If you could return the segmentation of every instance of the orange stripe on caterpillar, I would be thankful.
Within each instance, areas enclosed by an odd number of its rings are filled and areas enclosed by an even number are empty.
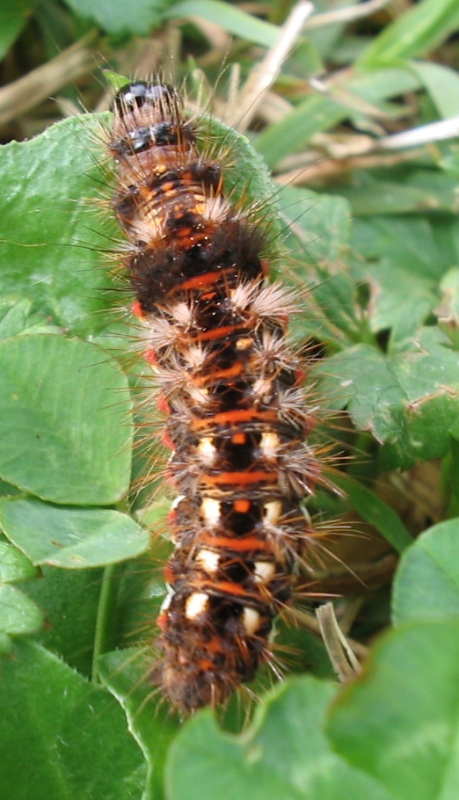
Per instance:
[[[258,422],[262,423],[275,422],[278,420],[278,414],[274,411],[262,411],[255,408],[251,409],[245,409],[241,410],[237,409],[225,412],[217,413],[210,417],[203,419],[193,419],[191,426],[196,431],[208,428],[214,425],[234,425],[251,422]]]

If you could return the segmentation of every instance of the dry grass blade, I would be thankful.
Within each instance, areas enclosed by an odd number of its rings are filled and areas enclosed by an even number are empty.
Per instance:
[[[346,638],[340,628],[335,613],[334,607],[332,603],[327,603],[317,608],[316,613],[322,635],[323,640],[333,667],[341,682],[345,683],[360,673],[361,669],[360,665]]]
[[[0,124],[4,124],[29,110],[67,84],[94,70],[96,63],[94,53],[87,48],[97,36],[97,31],[92,31],[54,59],[32,71],[23,77],[0,90]]]

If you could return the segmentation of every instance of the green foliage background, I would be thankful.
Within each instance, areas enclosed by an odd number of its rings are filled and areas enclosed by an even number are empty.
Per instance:
[[[200,800],[211,798],[425,800],[456,798],[458,781],[459,534],[457,477],[459,468],[459,306],[458,145],[454,138],[439,139],[436,127],[409,149],[387,143],[386,136],[455,117],[459,106],[458,50],[459,12],[456,0],[424,0],[382,10],[361,22],[339,21],[305,29],[271,91],[282,110],[269,121],[262,114],[245,138],[214,121],[211,134],[230,143],[238,168],[228,177],[236,191],[242,173],[249,201],[276,203],[274,227],[292,253],[289,267],[281,254],[274,268],[305,294],[305,315],[294,328],[300,338],[313,337],[322,355],[314,370],[325,402],[342,415],[341,448],[356,455],[335,478],[347,496],[339,502],[322,492],[316,505],[330,515],[356,512],[401,555],[388,606],[388,589],[370,593],[351,633],[366,644],[385,627],[364,663],[361,676],[344,689],[335,683],[322,643],[307,630],[280,631],[280,642],[296,648],[294,671],[305,672],[265,692],[266,674],[256,689],[261,699],[247,728],[237,734],[237,702],[219,722],[209,709],[181,724],[156,697],[147,680],[152,653],[141,643],[155,618],[163,591],[160,566],[170,545],[156,536],[151,554],[146,524],[163,533],[166,499],[160,482],[152,504],[136,491],[136,477],[142,470],[142,448],[132,448],[134,426],[130,386],[136,382],[126,321],[121,318],[130,301],[111,265],[120,238],[110,214],[96,214],[90,198],[110,194],[110,168],[101,161],[100,132],[110,124],[107,112],[60,120],[30,141],[8,143],[1,150],[0,250],[0,794],[13,800],[74,798]],[[179,55],[173,66],[178,81],[198,65],[214,85],[223,59],[212,22],[235,39],[224,38],[228,73],[236,62],[244,79],[276,41],[287,11],[283,4],[264,4],[250,15],[239,4],[209,0],[175,2],[22,2],[0,8],[0,49],[4,90],[20,88],[18,83],[81,36],[119,72],[134,72],[141,36]],[[58,112],[47,100],[34,113],[30,109],[4,123],[4,139],[41,130]],[[88,107],[101,89],[85,75],[78,86]],[[350,568],[365,562],[368,537],[357,537]],[[357,4],[322,0],[317,15]],[[63,85],[59,101],[74,102],[75,88]],[[380,488],[386,480],[399,487],[396,501]],[[305,172],[298,185],[288,178],[297,162]],[[281,182],[273,188],[260,155]],[[356,598],[335,602],[342,614]],[[319,165],[309,188],[307,166]],[[327,91],[316,91],[318,75]]]

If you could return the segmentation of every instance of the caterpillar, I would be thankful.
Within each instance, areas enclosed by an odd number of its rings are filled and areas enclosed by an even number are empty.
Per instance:
[[[225,189],[224,168],[211,148],[198,148],[200,129],[195,120],[186,118],[180,94],[163,82],[136,81],[122,86],[114,99],[114,121],[106,145],[116,164],[116,190],[111,204],[127,240],[122,260],[135,296],[134,311],[144,327],[145,350],[157,380],[159,405],[166,414],[164,437],[172,451],[166,472],[177,497],[170,513],[170,533],[175,548],[164,572],[169,591],[159,614],[157,648],[160,655],[149,676],[179,713],[185,715],[205,705],[223,706],[235,688],[252,681],[261,663],[272,659],[270,640],[275,616],[291,601],[298,561],[306,557],[314,536],[311,521],[300,504],[324,479],[318,454],[308,440],[314,423],[315,411],[310,390],[304,384],[305,358],[288,337],[287,322],[298,309],[291,292],[268,280],[269,232],[261,214]]]

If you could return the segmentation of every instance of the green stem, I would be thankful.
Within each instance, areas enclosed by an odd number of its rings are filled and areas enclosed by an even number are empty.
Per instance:
[[[102,654],[114,648],[114,636],[116,613],[116,604],[118,589],[118,582],[116,579],[119,573],[119,564],[109,565],[104,569],[98,607],[95,631],[93,655],[92,674],[92,679],[95,683],[99,681],[98,668],[99,659]]]

